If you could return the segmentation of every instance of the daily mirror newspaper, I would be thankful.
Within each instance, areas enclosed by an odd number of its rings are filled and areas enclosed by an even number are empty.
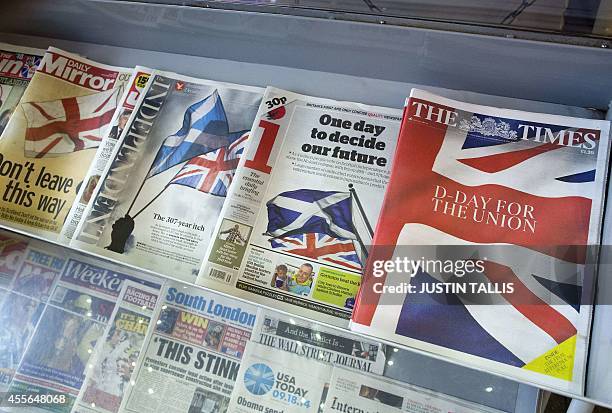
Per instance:
[[[401,116],[398,110],[312,97],[268,87],[262,102],[262,107],[251,131],[251,141],[241,162],[198,277],[197,283],[289,312],[299,311],[301,315],[347,327],[361,279],[362,270],[372,237],[372,230],[378,218],[385,187],[389,177]]]
[[[138,101],[115,149],[114,159],[108,164],[101,182],[90,202],[77,229],[71,245],[187,281],[195,280],[214,227],[245,145],[263,93],[263,89],[191,78],[165,72],[153,71]]]
[[[383,375],[385,363],[384,345],[339,329],[328,327],[299,318],[285,315],[275,312],[262,309],[252,336],[251,341],[270,347],[266,351],[277,354],[281,352],[289,352],[332,365],[338,365],[363,372]]]
[[[76,196],[76,199],[71,208],[65,221],[60,234],[60,241],[67,244],[72,238],[79,222],[83,215],[85,208],[90,201],[93,194],[108,163],[113,156],[115,147],[122,132],[125,128],[140,94],[146,85],[151,71],[152,70],[141,67],[136,67],[132,76],[128,83],[129,87],[125,91],[119,103],[104,137],[96,152],[95,156]]]
[[[349,412],[372,413],[391,413],[395,412],[416,413],[501,413],[501,411],[411,385],[401,382],[367,374],[358,375],[349,370],[338,367],[334,368],[330,386],[322,413]]]
[[[37,276],[29,277],[29,289],[42,283],[42,289],[50,290],[50,294],[39,295],[38,299],[46,297],[46,305],[42,311],[38,324],[31,337],[8,390],[8,394],[43,394],[47,392],[55,392],[64,394],[66,403],[52,407],[57,412],[69,410],[74,403],[89,370],[93,369],[93,357],[96,352],[97,345],[112,317],[115,306],[124,282],[130,280],[147,287],[160,289],[160,282],[153,277],[129,274],[113,265],[100,261],[74,254],[50,255],[45,251],[37,251],[35,258],[36,262],[54,270],[47,272],[48,277],[44,278]],[[44,411],[43,406],[35,407],[31,406],[31,411]],[[20,314],[14,307],[11,314]],[[51,274],[55,275],[55,280],[49,281]],[[47,287],[50,281],[52,287]]]
[[[9,232],[0,230],[0,288],[7,288],[12,282],[20,266],[29,243],[29,239]]]
[[[45,52],[44,50],[30,48],[2,43],[0,43],[0,135],[1,135],[18,104],[41,59]]]
[[[55,240],[58,236],[73,201],[98,147],[104,136],[132,72],[132,70],[103,65],[55,48],[48,48],[0,139],[0,167],[9,173],[0,175],[0,193],[2,200],[0,207],[0,220],[9,222],[11,226]]]
[[[333,368],[331,364],[301,356],[290,352],[276,351],[257,343],[251,342],[248,346],[238,376],[235,388],[227,411],[234,413],[253,413],[262,411],[292,413],[320,413],[325,402]]]
[[[82,388],[73,412],[104,413],[117,413],[124,395],[128,387],[147,333],[149,328],[151,319],[159,296],[159,289],[154,289],[126,279],[122,284],[122,290],[104,335],[104,340],[97,347],[93,363],[93,368],[89,370],[86,381]]]
[[[148,334],[129,389],[123,401],[121,411],[136,413],[154,413],[162,411],[169,413],[202,412],[229,412],[228,406],[246,346],[256,322],[257,310],[255,306],[182,283],[167,281],[154,318],[154,323]]]
[[[353,317],[352,329],[448,357],[458,362],[537,384],[582,394],[583,390],[597,260],[597,246],[600,242],[604,191],[609,162],[609,122],[502,109],[453,101],[415,89],[407,102],[397,152],[402,161],[394,165],[372,251]],[[414,272],[395,265],[398,260],[419,264]]]

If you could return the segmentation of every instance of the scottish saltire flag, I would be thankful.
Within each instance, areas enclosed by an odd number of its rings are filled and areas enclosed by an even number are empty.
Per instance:
[[[248,133],[243,131],[237,140],[227,147],[223,147],[216,150],[193,158],[187,162],[170,182],[170,184],[184,185],[212,195],[226,197],[228,188],[233,179],[240,158],[244,151],[248,137]]]
[[[355,248],[353,240],[336,238],[326,234],[316,233],[307,233],[275,238],[269,240],[271,247],[275,250],[293,254],[342,266],[358,271],[362,271],[362,264],[359,256]]]
[[[212,94],[200,101],[188,107],[183,117],[182,127],[173,135],[167,137],[157,154],[150,171],[148,177],[155,175],[187,160],[231,144],[238,136],[229,133],[226,115],[221,98],[216,90]]]
[[[25,156],[33,157],[57,156],[82,150],[97,147],[104,136],[108,128],[116,107],[118,90],[111,89],[106,91],[84,96],[66,98],[57,100],[42,102],[29,102],[21,104],[28,124],[25,133]]]
[[[314,233],[326,234],[333,237],[347,239],[357,239],[354,229],[353,218],[352,198],[350,192],[324,191],[305,189],[301,189],[281,193],[267,202],[268,223],[266,234],[275,237],[280,237],[299,234]]]

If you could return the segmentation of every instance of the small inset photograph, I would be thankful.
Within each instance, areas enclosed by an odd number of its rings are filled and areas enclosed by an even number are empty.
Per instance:
[[[285,291],[289,291],[289,283],[290,275],[298,272],[299,268],[294,265],[284,262],[280,261],[278,265],[275,267],[273,275],[271,281],[271,287]]]
[[[250,236],[251,227],[237,223],[233,221],[229,220],[223,220],[219,233],[217,237],[222,240],[236,244],[240,246],[245,246]]]
[[[311,291],[315,276],[314,269],[311,263],[303,262],[293,273],[289,274],[287,281],[287,291],[294,294],[304,296],[308,296]]]
[[[229,404],[229,398],[201,388],[197,388],[195,392],[189,408],[188,413],[219,413],[226,412]]]
[[[368,386],[362,385],[359,394],[360,396],[380,403],[389,406],[399,409],[401,409],[403,402],[403,398],[399,396],[380,390],[373,388]]]

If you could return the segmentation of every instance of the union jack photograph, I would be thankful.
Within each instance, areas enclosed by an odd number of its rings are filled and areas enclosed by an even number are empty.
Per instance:
[[[362,271],[362,264],[352,240],[336,238],[326,234],[318,233],[307,233],[271,239],[269,240],[271,247],[275,250],[297,255],[315,260],[317,260],[344,267],[357,271]]]
[[[199,191],[222,197],[226,197],[228,188],[232,181],[241,156],[244,151],[248,137],[248,133],[242,132],[242,136],[230,145],[193,158],[185,164],[170,182],[170,184],[182,185],[196,189]]]
[[[72,97],[49,101],[23,103],[22,107],[27,121],[27,127],[25,133],[25,156],[36,158],[59,156],[83,150],[98,147],[105,134],[113,116],[117,103],[118,90],[113,89],[84,96]]]

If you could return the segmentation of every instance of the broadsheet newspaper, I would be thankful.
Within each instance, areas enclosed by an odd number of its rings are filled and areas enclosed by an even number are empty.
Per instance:
[[[40,268],[45,271],[41,274],[21,274],[15,279],[14,292],[42,291],[32,298],[46,303],[43,309],[32,306],[32,312],[42,311],[38,324],[31,335],[8,390],[8,394],[41,394],[52,392],[64,394],[67,402],[51,406],[29,407],[30,411],[43,411],[42,407],[57,411],[69,411],[73,405],[89,370],[93,369],[93,359],[99,341],[112,318],[115,305],[124,282],[130,280],[151,288],[161,288],[156,278],[128,274],[110,264],[71,254],[48,254],[46,245],[40,250],[32,250],[26,256],[23,267]],[[22,313],[12,308],[12,313],[15,318]]]
[[[60,235],[60,241],[68,243],[72,237],[87,205],[90,201],[104,171],[108,163],[114,155],[117,142],[122,132],[125,128],[134,108],[140,94],[144,88],[150,76],[150,69],[140,67],[136,67],[132,76],[128,83],[129,87],[125,91],[119,103],[104,137],[99,147],[87,173],[77,193],[76,200],[73,204],[64,223]]]
[[[367,252],[365,247],[371,243],[372,229],[378,218],[385,186],[388,180],[402,112],[397,110],[311,97],[268,87],[262,102],[262,107],[251,131],[251,141],[237,173],[198,277],[197,283],[284,310],[343,326],[348,325]]]
[[[191,78],[164,72],[154,71],[141,95],[117,145],[113,159],[107,166],[101,182],[91,200],[77,229],[72,245],[188,281],[195,280],[214,227],[245,145],[263,93],[263,89]]]
[[[55,48],[50,48],[45,54],[21,100],[0,138],[0,165],[9,173],[0,175],[0,194],[2,201],[0,208],[0,220],[8,222],[13,226],[56,240],[98,146],[104,136],[131,74],[131,70],[103,65]]]
[[[268,347],[251,341],[248,346],[239,372],[234,391],[231,396],[228,412],[237,413],[250,413],[266,411],[271,412],[298,413],[319,413],[325,401],[333,368],[331,364],[301,356],[290,352],[272,350]]]
[[[348,370],[338,367],[334,369],[325,404],[322,413],[390,413],[394,412],[419,413],[472,413],[476,412],[487,413],[499,413],[501,411],[438,393],[401,382],[367,374],[357,375]]]
[[[452,359],[522,380],[578,393],[583,390],[597,249],[591,246],[599,244],[605,181],[608,167],[609,122],[507,110],[452,101],[414,89],[407,103],[398,148],[402,161],[394,166],[368,267],[353,317],[352,329],[443,355]],[[418,272],[395,265],[398,259],[420,264]]]
[[[122,290],[100,345],[96,350],[95,357],[92,363],[94,367],[90,369],[73,412],[106,413],[117,413],[124,395],[128,387],[147,333],[159,294],[159,290],[127,280],[123,282]]]
[[[177,413],[192,412],[225,412],[231,396],[246,346],[256,321],[257,307],[199,288],[176,282],[168,281],[162,292],[160,302],[154,318],[155,322],[147,337],[133,378],[133,382],[124,398],[121,411],[138,413],[157,412]]]
[[[274,354],[287,352],[317,360],[327,364],[344,366],[359,371],[383,375],[385,363],[385,354],[383,345],[372,340],[345,332],[339,329],[331,328],[315,323],[310,323],[305,320],[270,311],[262,310],[252,336],[251,341],[270,347],[264,351]]]
[[[45,52],[44,50],[30,48],[2,43],[0,43],[0,136],[7,125],[9,119],[16,108],[41,59]]]

